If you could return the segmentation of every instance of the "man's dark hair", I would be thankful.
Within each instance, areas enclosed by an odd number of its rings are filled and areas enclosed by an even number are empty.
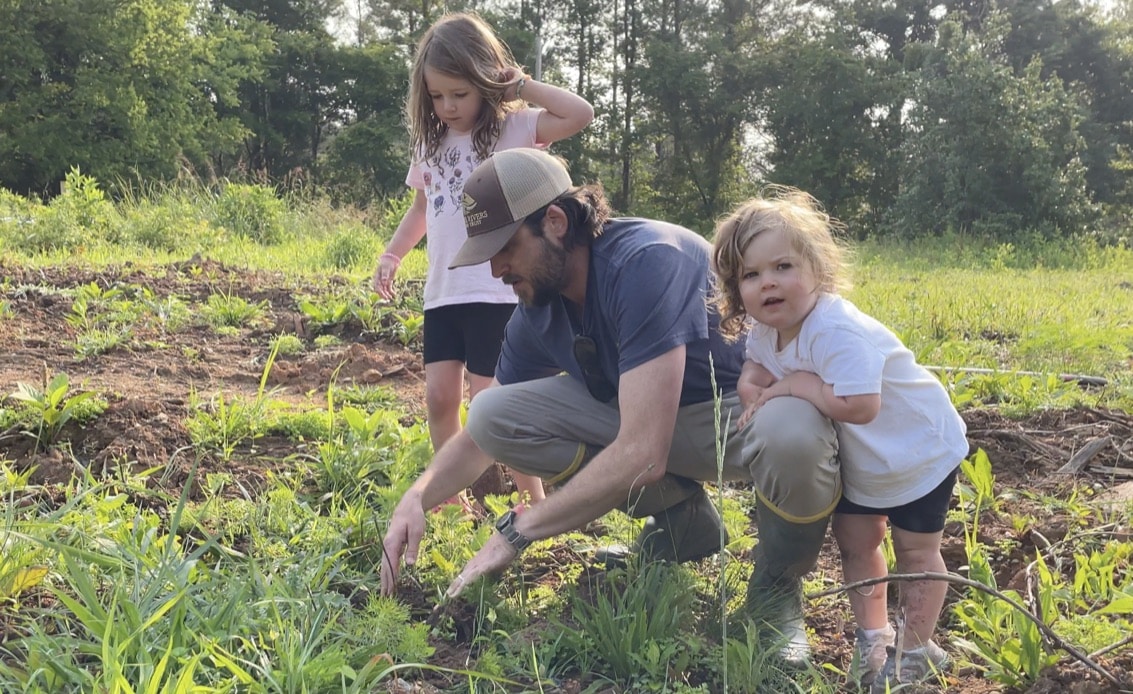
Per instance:
[[[589,184],[567,190],[550,203],[525,218],[525,224],[538,235],[542,235],[541,224],[549,205],[556,205],[563,210],[568,221],[568,232],[563,239],[563,250],[568,252],[578,245],[589,246],[593,240],[603,232],[604,225],[611,215],[611,209],[601,184]]]

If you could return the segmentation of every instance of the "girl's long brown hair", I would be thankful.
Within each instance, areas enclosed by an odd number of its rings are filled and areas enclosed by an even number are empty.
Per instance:
[[[436,154],[447,127],[436,114],[425,81],[425,69],[429,68],[453,77],[467,80],[484,100],[473,130],[473,144],[480,158],[486,159],[499,136],[501,124],[507,114],[523,106],[519,100],[504,102],[504,93],[509,85],[501,80],[504,70],[517,66],[510,51],[483,19],[472,13],[452,13],[441,18],[429,28],[418,43],[411,73],[406,109],[413,151],[432,157]]]

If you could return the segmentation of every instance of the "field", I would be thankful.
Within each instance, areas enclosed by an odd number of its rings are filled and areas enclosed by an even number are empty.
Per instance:
[[[422,562],[406,576],[398,601],[378,599],[375,566],[385,514],[428,458],[418,312],[410,298],[384,306],[364,289],[368,257],[338,273],[284,272],[203,257],[157,262],[29,261],[12,254],[0,261],[0,488],[5,498],[0,586],[0,690],[9,691],[844,691],[853,631],[844,594],[817,595],[806,606],[819,664],[814,671],[785,675],[768,662],[741,623],[721,624],[742,589],[755,536],[747,517],[751,497],[741,487],[717,490],[734,539],[725,557],[678,569],[631,567],[632,580],[590,562],[594,545],[633,538],[635,523],[615,514],[577,533],[538,544],[502,579],[436,611],[441,592],[508,502],[509,482],[498,472],[477,484],[472,515],[450,506],[434,514]],[[995,257],[990,268],[924,267],[909,259],[897,267],[880,251],[859,269],[855,301],[895,327],[926,364],[992,371],[941,370],[969,427],[972,450],[945,536],[948,570],[994,589],[994,594],[953,583],[940,635],[958,663],[938,692],[1133,692],[1131,517],[1133,513],[1133,262],[1110,259],[1087,271],[1014,270]],[[837,554],[829,543],[806,588],[814,595],[840,585]],[[643,618],[660,595],[670,627]],[[1047,637],[1004,598],[1012,598],[1050,629]],[[1097,376],[1105,385],[1084,384],[1061,374]]]

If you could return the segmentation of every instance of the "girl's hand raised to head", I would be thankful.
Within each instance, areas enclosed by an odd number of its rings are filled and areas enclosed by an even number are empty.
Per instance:
[[[503,97],[504,101],[514,101],[520,97],[515,93],[521,80],[525,80],[526,76],[521,68],[512,66],[504,69],[500,74],[500,82],[505,85],[503,93]]]

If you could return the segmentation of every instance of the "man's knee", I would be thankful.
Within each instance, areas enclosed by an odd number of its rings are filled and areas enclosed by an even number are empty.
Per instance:
[[[837,458],[837,438],[832,422],[807,401],[789,397],[772,399],[759,410],[752,424],[751,454],[748,460],[751,475],[757,489],[767,502],[789,516],[808,518],[831,511],[840,494],[840,479]]]
[[[761,444],[761,456],[772,461],[773,464],[789,467],[831,458],[837,453],[837,439],[832,422],[807,401],[797,398],[773,398],[758,411],[753,425],[760,434]]]
[[[482,390],[469,406],[465,427],[466,431],[481,450],[494,457],[498,458],[504,442],[514,437],[514,417],[509,416],[507,408],[509,403],[506,386]]]

